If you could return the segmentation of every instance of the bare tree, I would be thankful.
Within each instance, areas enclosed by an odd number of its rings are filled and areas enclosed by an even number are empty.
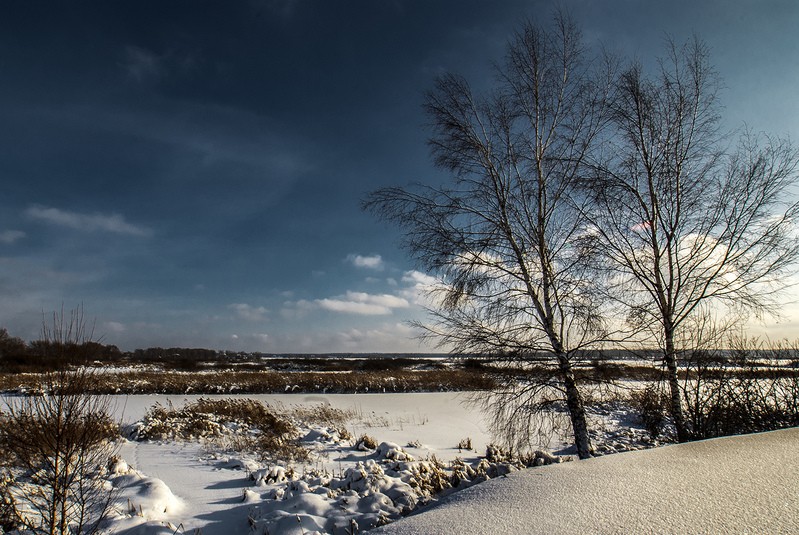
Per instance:
[[[531,422],[540,406],[564,397],[580,458],[592,455],[582,396],[573,369],[574,358],[605,335],[589,272],[592,251],[583,246],[585,227],[576,186],[587,154],[603,126],[606,99],[612,80],[611,63],[586,57],[579,30],[567,16],[558,13],[551,28],[544,30],[529,23],[509,41],[505,63],[499,68],[495,92],[482,98],[474,94],[466,80],[454,75],[442,76],[427,96],[426,111],[432,122],[432,136],[429,142],[436,165],[452,173],[453,182],[445,187],[387,188],[371,193],[364,206],[382,218],[397,223],[405,232],[405,246],[424,268],[436,274],[443,283],[431,290],[431,322],[423,326],[441,345],[457,352],[487,352],[505,357],[515,370],[503,388],[486,399],[500,430],[520,429],[514,421]]]
[[[44,383],[45,393],[7,401],[5,414],[0,414],[0,446],[5,451],[4,467],[11,477],[6,479],[3,490],[12,503],[15,523],[31,532],[52,534],[95,533],[108,512],[113,495],[104,485],[106,478],[102,476],[114,451],[113,440],[119,433],[110,415],[109,399],[101,396],[92,396],[85,393],[95,379],[86,371],[59,371],[47,375]]]
[[[0,489],[0,501],[4,502],[3,521],[32,532],[53,535],[95,533],[100,530],[102,520],[107,516],[113,495],[106,487],[104,472],[115,450],[114,441],[120,431],[111,416],[110,398],[88,394],[98,379],[86,367],[73,370],[64,369],[42,375],[40,392],[18,398],[7,398],[0,419],[0,467],[5,471]],[[43,338],[66,347],[76,346],[86,342],[83,311],[81,307],[70,312],[70,320],[65,320],[63,312],[54,314],[52,327],[43,325]]]
[[[102,345],[94,337],[94,322],[89,323],[86,318],[84,308],[82,304],[66,312],[62,303],[61,310],[53,312],[50,319],[43,312],[41,339],[30,343],[31,356],[39,360],[45,365],[52,369],[61,369],[74,365],[79,365],[87,363],[99,356],[102,351]]]
[[[648,76],[640,65],[633,65],[620,76],[613,108],[614,131],[610,136],[600,175],[591,184],[596,202],[590,213],[615,282],[615,296],[629,309],[629,323],[650,333],[648,340],[660,344],[668,378],[670,407],[680,442],[691,438],[681,402],[678,375],[680,329],[691,329],[691,319],[709,309],[735,315],[776,311],[776,298],[799,254],[799,245],[793,225],[799,206],[791,200],[790,189],[795,182],[799,155],[788,141],[744,133],[734,148],[725,145],[730,136],[721,136],[718,101],[719,78],[710,65],[707,47],[696,37],[681,48],[670,41],[667,54],[654,74]]]

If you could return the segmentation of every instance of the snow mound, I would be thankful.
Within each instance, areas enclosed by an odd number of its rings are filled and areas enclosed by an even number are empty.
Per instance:
[[[369,533],[387,535],[411,535],[513,533],[799,533],[799,494],[795,491],[799,477],[799,428],[758,434],[722,438],[601,457],[589,460],[518,471],[450,495],[437,506]]]
[[[114,475],[109,482],[120,491],[115,503],[122,504],[116,508],[110,519],[113,523],[115,531],[122,531],[131,535],[162,535],[175,533],[177,527],[169,522],[186,509],[183,503],[162,480],[144,475],[140,472],[129,468],[126,462],[118,459],[113,466]]]

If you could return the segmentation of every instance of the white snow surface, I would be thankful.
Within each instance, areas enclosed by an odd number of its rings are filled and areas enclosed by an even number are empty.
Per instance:
[[[284,467],[262,467],[250,457],[208,450],[206,445],[191,441],[125,442],[119,453],[129,471],[121,469],[111,483],[121,490],[118,512],[112,520],[111,530],[129,535],[156,535],[200,532],[204,535],[228,535],[254,533],[342,533],[350,529],[353,516],[359,521],[359,532],[378,523],[382,515],[398,516],[408,500],[413,501],[408,485],[397,476],[383,473],[389,460],[396,469],[403,460],[426,459],[433,455],[445,461],[461,458],[475,460],[479,455],[477,451],[461,451],[456,446],[461,439],[471,438],[475,449],[483,453],[490,440],[481,413],[464,405],[465,396],[457,393],[416,393],[412,394],[252,395],[232,396],[255,399],[273,406],[315,405],[326,404],[355,412],[359,416],[345,425],[355,437],[365,433],[376,437],[380,445],[375,451],[358,451],[350,445],[322,441],[318,429],[307,433],[321,456],[311,463],[295,465],[295,472],[306,474],[314,470],[338,474],[338,482],[329,482],[324,477],[293,480]],[[115,407],[124,424],[136,421],[154,404],[181,406],[200,397],[215,399],[229,396],[175,396],[143,395],[116,398]],[[330,485],[345,485],[334,498],[327,495]]]
[[[354,440],[342,440],[332,428],[310,426],[301,429],[303,443],[315,452],[311,461],[293,465],[268,464],[245,453],[234,453],[205,442],[193,440],[127,441],[120,450],[121,459],[111,469],[109,485],[121,491],[107,529],[127,535],[339,534],[363,531],[394,521],[371,532],[386,534],[682,533],[799,533],[799,429],[669,446],[522,470],[499,465],[478,473],[463,467],[457,489],[447,489],[438,496],[419,492],[438,460],[476,466],[491,440],[483,414],[463,403],[466,396],[455,393],[413,394],[304,395],[300,394],[231,396],[257,399],[273,407],[328,404],[355,414],[345,425],[355,437],[365,433],[377,439],[377,449],[359,448]],[[591,417],[604,453],[655,445],[642,439],[646,433],[637,427],[628,408],[611,406]],[[116,398],[116,410],[125,424],[139,420],[153,403],[181,405],[201,396],[132,396]],[[561,428],[555,428],[544,450],[569,454]],[[470,437],[475,450],[459,450],[457,444]]]
[[[681,444],[514,472],[450,495],[435,506],[370,532],[383,535],[489,534],[628,533],[799,533],[799,427],[785,430]]]

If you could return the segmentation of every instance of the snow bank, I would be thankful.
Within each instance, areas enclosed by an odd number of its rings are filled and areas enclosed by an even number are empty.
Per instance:
[[[113,525],[113,531],[130,535],[159,535],[174,534],[177,528],[168,520],[183,512],[184,505],[162,480],[144,475],[140,472],[130,468],[124,460],[118,460],[111,469],[112,476],[109,482],[120,492],[117,498],[117,507],[112,510],[109,520]]]
[[[451,495],[437,506],[370,532],[385,535],[410,535],[512,533],[799,533],[799,427],[781,431],[717,439],[632,452],[511,473],[508,477],[491,480]]]

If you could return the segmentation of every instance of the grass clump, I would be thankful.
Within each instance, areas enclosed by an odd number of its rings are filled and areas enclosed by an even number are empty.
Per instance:
[[[377,440],[373,437],[367,434],[363,434],[356,440],[355,444],[355,448],[362,451],[371,450],[376,449],[378,445]]]
[[[132,430],[133,437],[138,440],[196,440],[205,441],[235,451],[256,453],[262,460],[306,460],[309,452],[296,441],[297,429],[291,422],[279,416],[262,403],[252,399],[215,399],[201,398],[180,408],[156,404],[148,410],[145,416]]]
[[[287,415],[297,420],[305,422],[309,424],[323,425],[331,427],[339,427],[358,416],[354,409],[340,409],[326,403],[321,403],[313,406],[304,406],[300,405],[294,406],[287,412]]]

